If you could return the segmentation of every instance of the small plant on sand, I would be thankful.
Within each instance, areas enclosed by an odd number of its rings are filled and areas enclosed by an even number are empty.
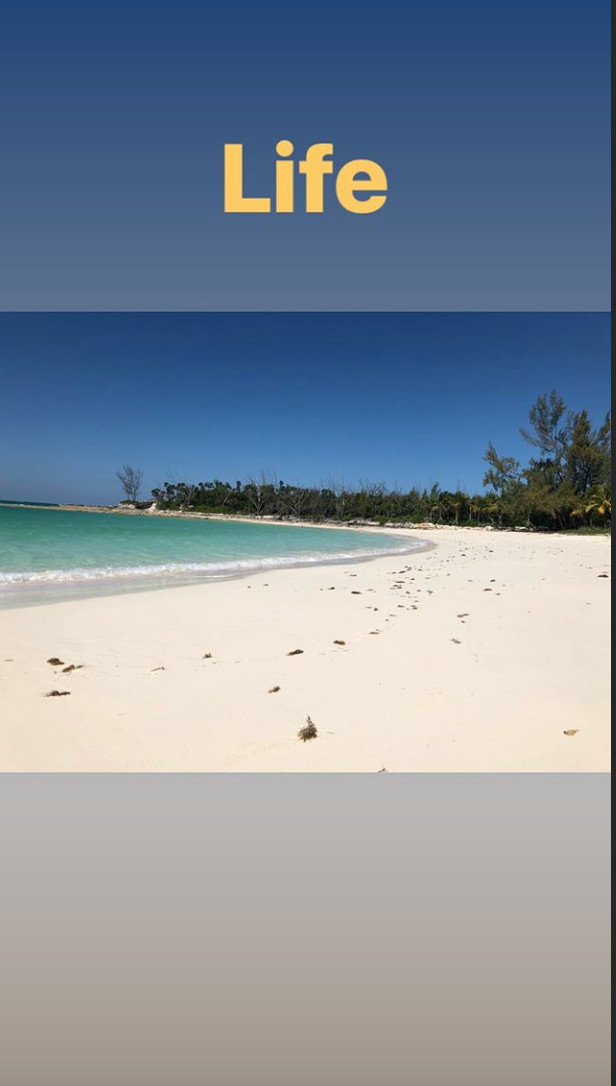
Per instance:
[[[298,738],[305,742],[309,740],[317,738],[318,734],[317,728],[309,716],[307,716],[305,725],[298,731]]]

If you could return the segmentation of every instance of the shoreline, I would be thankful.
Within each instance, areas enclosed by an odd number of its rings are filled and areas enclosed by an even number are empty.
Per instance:
[[[609,767],[609,540],[602,536],[562,536],[477,529],[435,529],[424,536],[431,549],[337,564],[262,571],[233,579],[60,602],[0,611],[0,691],[5,709],[0,730],[0,766],[4,771],[293,772],[606,771]],[[303,744],[296,736],[307,716],[316,724],[319,738]],[[54,688],[64,696],[45,697]],[[62,666],[47,663],[57,656]]]
[[[70,580],[22,581],[0,584],[0,612],[17,610],[23,607],[38,607],[58,603],[115,596],[128,596],[135,593],[163,591],[244,579],[262,574],[270,575],[293,570],[324,568],[346,565],[358,565],[386,558],[401,558],[426,552],[437,546],[435,542],[420,540],[415,546],[372,553],[359,552],[355,555],[320,557],[312,561],[300,559],[278,564],[267,565],[264,560],[255,559],[255,567],[210,573],[185,572],[174,575],[172,569],[165,573],[144,572],[138,575],[134,571],[110,573],[108,577],[96,577]],[[50,595],[48,599],[27,600],[28,594],[32,595],[36,592]],[[14,591],[15,602],[11,605],[6,602]]]
[[[367,562],[383,557],[403,556],[431,549],[435,544],[404,529],[396,537],[385,531],[385,538],[394,545],[377,548],[376,537],[383,537],[382,527],[369,524],[338,524],[286,521],[270,518],[193,514],[180,512],[102,509],[95,507],[51,507],[44,507],[53,510],[95,513],[99,512],[195,519],[229,523],[260,524],[327,531],[334,530],[375,537],[375,550],[340,553],[333,551],[293,556],[283,554],[259,556],[215,561],[181,561],[138,566],[53,568],[39,573],[24,570],[4,575],[16,579],[0,581],[0,611],[40,606],[74,600],[161,590],[213,583],[286,570],[324,567]],[[39,511],[42,506],[30,507]]]
[[[29,503],[3,501],[0,506],[56,511],[187,519],[198,519],[222,522],[260,524],[281,526],[364,531],[378,533],[391,531],[480,532],[555,537],[586,536],[611,538],[611,528],[588,530],[583,528],[563,530],[521,526],[504,526],[493,524],[453,524],[428,521],[417,522],[407,521],[387,521],[383,523],[372,520],[306,520],[288,515],[281,517],[271,514],[261,516],[244,514],[225,514],[152,508],[142,509],[121,506]]]
[[[526,531],[526,528],[506,529],[498,529],[493,526],[440,524],[428,521],[415,523],[409,521],[399,523],[391,522],[381,523],[369,520],[321,520],[317,521],[295,518],[290,515],[279,517],[272,514],[262,515],[206,513],[198,511],[172,510],[154,508],[140,509],[134,507],[60,504],[52,505],[4,502],[4,506],[15,508],[27,508],[56,511],[171,518],[207,520],[211,521],[244,523],[300,527],[322,528],[346,530],[373,530],[377,532],[396,529],[431,530],[489,530]]]

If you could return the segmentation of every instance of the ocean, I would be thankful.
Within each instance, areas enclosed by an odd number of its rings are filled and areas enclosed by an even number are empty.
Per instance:
[[[0,607],[24,606],[87,595],[92,596],[228,578],[269,569],[349,561],[381,555],[407,553],[422,548],[422,542],[381,533],[369,534],[351,529],[337,529],[172,517],[70,511],[53,508],[0,506]]]

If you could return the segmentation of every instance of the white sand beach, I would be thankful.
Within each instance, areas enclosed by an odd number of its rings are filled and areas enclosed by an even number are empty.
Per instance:
[[[4,771],[605,771],[609,769],[610,540],[603,536],[548,535],[469,529],[432,530],[414,534],[436,545],[430,551],[351,564],[265,572],[243,579],[0,611],[0,769]],[[296,735],[310,716],[318,737],[303,743]],[[69,693],[48,698],[52,690]]]

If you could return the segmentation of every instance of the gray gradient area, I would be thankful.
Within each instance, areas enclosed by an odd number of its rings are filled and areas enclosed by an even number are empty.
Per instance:
[[[360,775],[49,775],[4,775],[0,792],[3,1081],[12,1086],[408,1086],[601,1086],[608,1082],[609,985],[609,777],[605,775],[377,775]]]

